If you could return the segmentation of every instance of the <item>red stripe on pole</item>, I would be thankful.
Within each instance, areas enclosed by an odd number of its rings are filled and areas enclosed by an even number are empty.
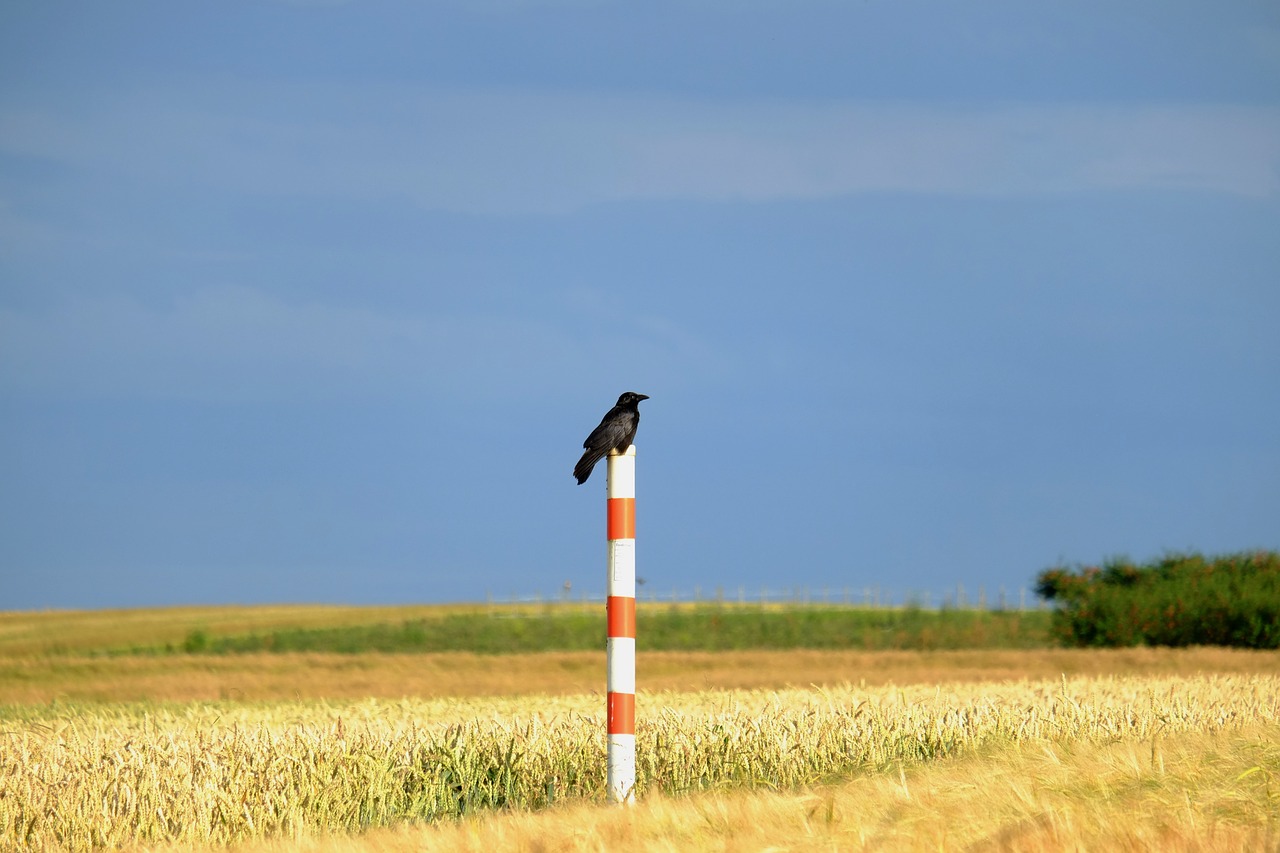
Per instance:
[[[635,735],[635,694],[609,692],[607,697],[608,705],[607,715],[608,719],[607,733]]]
[[[629,596],[608,596],[607,601],[607,637],[614,638],[636,638],[636,599]]]
[[[635,497],[631,498],[608,498],[607,503],[607,538],[611,540],[616,539],[635,539]]]

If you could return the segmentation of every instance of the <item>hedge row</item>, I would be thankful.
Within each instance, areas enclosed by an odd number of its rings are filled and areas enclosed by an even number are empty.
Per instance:
[[[1280,552],[1256,551],[1209,557],[1197,553],[1173,554],[1142,566],[1125,559],[1110,560],[1101,567],[1051,568],[1038,575],[1036,593],[1058,603],[1051,630],[1064,644],[1086,647],[1218,645],[1260,649],[1280,649]]]

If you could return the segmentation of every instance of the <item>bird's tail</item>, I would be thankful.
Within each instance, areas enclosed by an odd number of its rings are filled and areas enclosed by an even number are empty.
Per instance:
[[[588,478],[597,462],[604,456],[604,451],[594,450],[589,449],[583,455],[575,466],[573,473],[579,485],[583,484]]]

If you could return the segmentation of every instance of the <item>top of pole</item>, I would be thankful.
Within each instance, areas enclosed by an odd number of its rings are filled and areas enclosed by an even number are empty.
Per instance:
[[[633,443],[623,452],[613,451],[607,459],[606,491],[609,499],[616,499],[620,498],[635,499],[635,465],[636,449]]]

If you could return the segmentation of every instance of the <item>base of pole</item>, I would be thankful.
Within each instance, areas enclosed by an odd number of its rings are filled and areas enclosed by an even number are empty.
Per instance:
[[[619,805],[635,805],[636,760],[635,747],[635,735],[608,735],[607,781],[609,800]]]

